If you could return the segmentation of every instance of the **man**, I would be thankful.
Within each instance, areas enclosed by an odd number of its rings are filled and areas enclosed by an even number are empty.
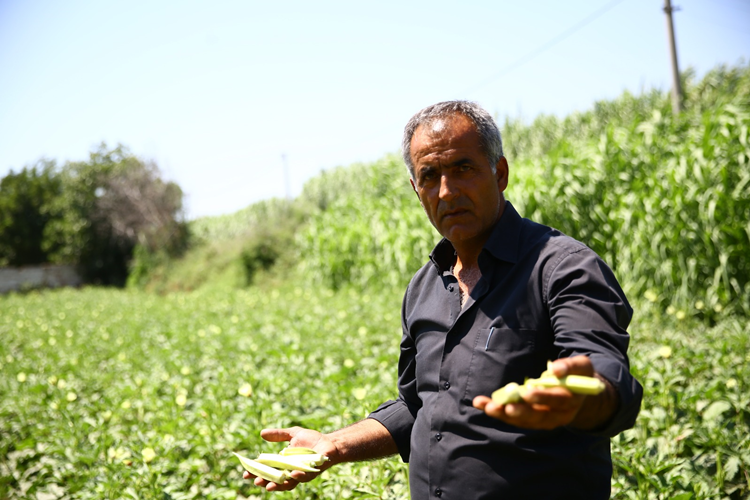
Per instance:
[[[398,454],[409,463],[411,496],[415,499],[565,498],[608,499],[612,469],[608,438],[633,425],[641,404],[642,386],[629,374],[627,328],[633,312],[610,269],[586,246],[550,228],[522,219],[504,196],[509,172],[498,129],[490,115],[474,103],[456,101],[436,104],[417,113],[405,127],[403,149],[413,188],[431,222],[444,238],[433,250],[428,263],[416,273],[405,294],[402,311],[403,334],[399,364],[399,399],[384,403],[364,421],[326,435],[303,428],[262,430],[262,437],[270,441],[291,441],[291,445],[310,447],[332,458],[326,466]],[[554,360],[553,371],[558,376],[573,374],[599,377],[607,388],[598,396],[575,395],[562,387],[527,391],[521,403],[497,405],[486,395],[506,384],[540,376],[548,360]],[[255,483],[271,491],[290,489],[316,475],[297,471],[282,486],[256,478]]]

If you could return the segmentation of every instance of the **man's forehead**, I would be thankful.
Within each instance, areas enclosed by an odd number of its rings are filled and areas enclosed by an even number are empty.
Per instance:
[[[443,132],[448,127],[447,121],[445,117],[441,117],[436,119],[431,122],[433,123],[428,124],[426,128],[428,132],[435,134],[439,134]]]
[[[437,116],[432,120],[422,123],[414,132],[412,139],[412,144],[416,142],[431,141],[437,141],[441,142],[446,141],[451,142],[461,136],[472,131],[477,131],[472,121],[462,115]]]
[[[453,114],[438,116],[425,122],[419,127],[422,131],[431,135],[440,135],[444,133],[448,130],[457,126],[463,125],[467,122],[471,122],[470,119],[459,113],[453,113]]]
[[[411,141],[413,146],[417,143],[424,144],[425,140],[429,143],[452,143],[468,134],[471,135],[477,132],[476,126],[470,119],[460,114],[455,114],[451,115],[436,117],[432,120],[424,122],[416,129]]]
[[[411,157],[417,170],[422,166],[436,162],[448,162],[465,161],[465,155],[479,154],[484,155],[481,144],[481,140],[473,122],[462,115],[441,117],[431,122],[420,125],[412,138]],[[460,160],[455,155],[461,156]]]

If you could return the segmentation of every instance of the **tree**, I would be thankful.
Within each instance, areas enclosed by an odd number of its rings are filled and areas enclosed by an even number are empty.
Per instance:
[[[54,262],[76,263],[87,282],[120,286],[125,284],[135,248],[139,245],[150,251],[163,250],[176,253],[184,245],[187,233],[182,214],[182,192],[177,184],[163,181],[155,163],[142,161],[121,144],[110,150],[103,142],[98,149],[91,153],[88,161],[67,163],[61,172],[62,190],[52,205],[53,216],[46,228],[44,245]]]
[[[61,194],[61,181],[55,169],[55,162],[51,160],[40,160],[32,167],[26,167],[20,172],[16,174],[12,171],[0,181],[0,266],[20,266],[40,264],[48,261],[50,251],[54,251],[57,244],[50,244],[47,248],[43,247],[44,230],[51,218],[50,206],[54,199]]]

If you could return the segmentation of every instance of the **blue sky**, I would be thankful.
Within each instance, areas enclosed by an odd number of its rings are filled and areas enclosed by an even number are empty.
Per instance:
[[[57,161],[82,160],[101,142],[126,144],[139,157],[156,161],[166,177],[179,183],[186,195],[186,212],[189,218],[233,212],[261,199],[299,194],[304,182],[324,169],[374,159],[398,150],[403,125],[414,112],[436,101],[458,98],[476,100],[501,120],[506,116],[531,120],[540,114],[562,115],[589,108],[595,101],[652,88],[669,89],[670,73],[663,0],[411,1],[346,2],[260,1],[45,1],[0,0],[0,176],[46,157]],[[678,53],[681,70],[692,66],[700,76],[716,65],[750,61],[750,0],[673,0]],[[285,182],[282,154],[286,155],[290,183]]]

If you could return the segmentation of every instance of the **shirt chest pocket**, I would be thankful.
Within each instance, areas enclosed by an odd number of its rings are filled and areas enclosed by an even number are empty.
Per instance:
[[[495,390],[511,382],[523,383],[526,378],[537,376],[546,364],[545,354],[537,347],[537,330],[523,329],[499,328],[494,327],[477,330],[467,376],[465,399],[469,405],[477,395],[490,395]]]

